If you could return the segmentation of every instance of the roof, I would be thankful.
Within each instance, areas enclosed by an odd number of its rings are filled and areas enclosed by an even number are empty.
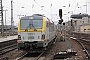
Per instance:
[[[90,18],[90,14],[88,17]]]
[[[69,17],[71,18],[78,18],[76,19],[84,17],[88,17],[88,14],[74,14]]]
[[[90,23],[85,23],[87,24],[82,24],[82,26],[85,25],[90,25]]]
[[[31,16],[29,16],[21,17],[21,20],[29,20],[27,19],[32,20],[36,20],[34,19],[38,20],[36,19],[42,19],[43,17],[43,15],[35,14]]]

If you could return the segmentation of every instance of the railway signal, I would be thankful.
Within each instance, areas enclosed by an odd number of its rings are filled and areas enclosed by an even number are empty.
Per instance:
[[[60,36],[61,34],[60,39],[61,41],[65,41],[66,36],[65,32],[66,34],[65,29],[65,23],[63,23],[63,26],[64,24],[64,29],[60,29]],[[59,16],[61,20],[60,19],[58,23],[62,28],[62,22],[63,22],[62,15],[62,9],[59,9]]]
[[[65,25],[65,23],[62,24]]]
[[[73,26],[73,23],[71,19],[71,26]]]
[[[62,18],[62,9],[59,9],[59,16],[61,20]]]
[[[62,18],[61,20],[59,20],[58,24],[62,24],[63,20]]]

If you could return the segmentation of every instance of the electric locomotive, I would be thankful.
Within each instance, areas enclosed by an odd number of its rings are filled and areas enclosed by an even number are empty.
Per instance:
[[[37,49],[42,48],[46,49],[47,46],[53,41],[54,41],[54,40],[56,36],[56,28],[54,22],[50,22],[50,20],[46,17],[42,15],[38,14],[33,14],[35,15],[22,17],[21,18],[18,22],[18,36],[17,45],[18,49],[22,50],[20,49],[24,50],[28,49],[29,50],[33,50],[33,51]]]

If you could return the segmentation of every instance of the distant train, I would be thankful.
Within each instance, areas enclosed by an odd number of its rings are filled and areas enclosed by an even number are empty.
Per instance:
[[[46,17],[39,14],[33,14],[35,15],[22,17],[21,18],[18,23],[18,36],[17,45],[18,49],[27,50],[25,49],[29,50],[33,50],[33,51],[38,49],[41,48],[46,49],[47,46],[48,48],[48,45],[52,42],[53,42],[57,35],[56,24],[55,26],[54,22],[50,22],[50,20]]]

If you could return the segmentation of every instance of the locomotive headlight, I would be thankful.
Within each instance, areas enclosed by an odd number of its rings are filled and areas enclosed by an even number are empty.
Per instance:
[[[21,37],[22,36],[18,35],[18,39],[17,42],[20,43],[21,41]]]
[[[18,36],[18,40],[21,40],[21,36],[19,34]]]
[[[45,35],[45,34],[42,34],[42,38],[41,38],[44,43]]]
[[[22,42],[20,41],[22,40],[17,40],[18,43]]]

